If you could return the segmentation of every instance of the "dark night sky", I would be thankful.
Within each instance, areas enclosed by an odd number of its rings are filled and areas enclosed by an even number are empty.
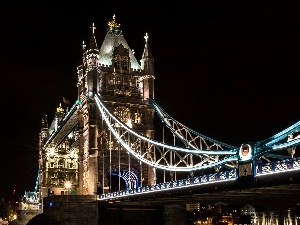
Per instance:
[[[2,121],[0,167],[0,197],[10,198],[14,188],[18,197],[24,194],[24,190],[33,191],[38,170],[38,136],[42,115],[47,114],[50,120],[63,97],[75,102],[77,95],[76,81],[77,77],[76,70],[81,54],[81,41],[89,42],[91,32],[90,26],[95,23],[98,46],[101,46],[109,22],[116,13],[116,18],[130,47],[135,50],[137,59],[141,60],[145,32],[149,35],[149,43],[155,62],[155,99],[171,116],[193,129],[212,138],[237,146],[246,141],[260,141],[284,129],[300,120],[299,105],[299,40],[296,5],[290,1],[241,0],[231,1],[197,1],[196,5],[184,0],[163,6],[155,1],[140,1],[136,2],[116,0],[113,1],[84,1],[76,3],[65,4],[25,1],[1,1],[0,6],[1,115]]]

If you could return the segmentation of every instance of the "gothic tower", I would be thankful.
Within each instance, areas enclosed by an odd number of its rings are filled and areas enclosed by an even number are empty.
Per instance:
[[[129,47],[120,29],[120,24],[116,23],[115,14],[112,20],[108,24],[108,28],[107,33],[99,51],[94,31],[96,29],[93,24],[91,38],[87,48],[83,47],[83,51],[81,63],[78,67],[78,98],[81,104],[78,111],[79,117],[79,194],[95,194],[98,187],[102,187],[102,191],[114,191],[119,188],[123,189],[136,187],[142,184],[153,184],[155,181],[155,176],[153,170],[147,166],[140,163],[137,159],[131,158],[126,152],[110,134],[102,120],[94,99],[94,93],[99,93],[106,105],[120,120],[129,125],[136,130],[153,139],[153,116],[154,112],[149,102],[149,98],[154,96],[154,75],[153,60],[151,52],[147,41],[149,36],[145,36],[146,43],[140,66],[136,59],[133,52]]]

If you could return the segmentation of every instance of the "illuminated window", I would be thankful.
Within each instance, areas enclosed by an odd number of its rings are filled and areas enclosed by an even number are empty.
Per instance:
[[[121,106],[120,106],[116,108],[114,113],[123,123],[127,123],[128,119],[130,119],[130,111],[127,107]]]
[[[136,113],[134,113],[134,118],[133,119],[134,123],[136,123],[140,124],[141,123],[141,119],[142,115],[140,113],[138,109]]]
[[[119,85],[120,85],[121,82],[120,77],[116,77],[116,84]]]
[[[59,159],[58,166],[60,168],[64,168],[65,166],[65,162],[62,158],[60,161]]]

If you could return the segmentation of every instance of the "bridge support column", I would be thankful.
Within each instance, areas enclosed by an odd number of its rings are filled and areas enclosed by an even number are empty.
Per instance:
[[[185,204],[182,204],[178,205],[165,205],[163,208],[163,213],[164,225],[183,225],[187,224],[187,217],[186,206]]]

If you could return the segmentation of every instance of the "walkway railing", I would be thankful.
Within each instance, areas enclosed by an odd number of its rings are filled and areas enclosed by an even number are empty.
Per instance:
[[[161,191],[188,187],[198,185],[213,184],[211,183],[231,181],[238,179],[238,173],[237,168],[233,170],[205,175],[184,179],[172,181],[151,185],[136,188],[132,189],[122,190],[110,193],[102,194],[99,197],[98,201],[110,200],[118,198],[127,197],[134,195],[150,193]],[[257,162],[256,167],[255,176],[270,175],[274,175],[278,173],[300,170],[300,157],[298,158],[293,158],[276,162],[262,163]]]

